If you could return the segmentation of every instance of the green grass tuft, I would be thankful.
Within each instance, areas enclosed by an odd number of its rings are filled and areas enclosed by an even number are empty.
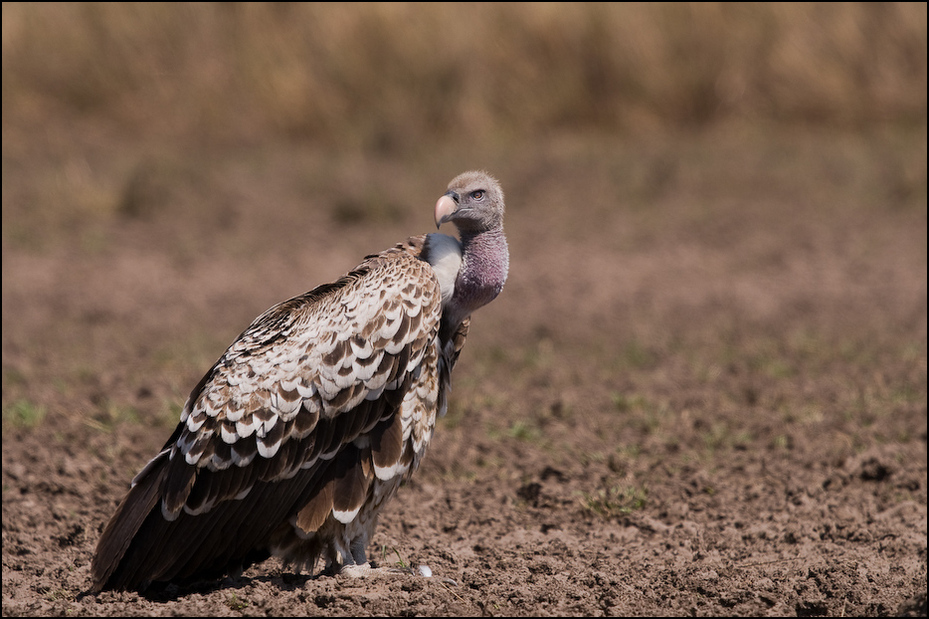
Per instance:
[[[582,493],[581,504],[584,510],[592,514],[605,518],[627,515],[632,512],[646,507],[648,493],[648,489],[625,485],[615,485],[608,488],[602,488],[593,493]]]
[[[41,424],[46,415],[46,409],[42,406],[25,399],[21,399],[3,407],[2,418],[4,427],[9,426],[19,428],[34,428]]]

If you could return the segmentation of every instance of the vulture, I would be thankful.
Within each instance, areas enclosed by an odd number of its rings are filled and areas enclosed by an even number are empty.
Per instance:
[[[275,555],[287,566],[313,571],[321,558],[327,572],[369,573],[366,550],[383,507],[417,468],[431,439],[437,417],[445,414],[451,374],[468,333],[471,313],[494,299],[503,289],[510,260],[503,228],[504,196],[498,181],[484,171],[468,171],[453,179],[435,205],[435,224],[454,223],[459,238],[435,232],[412,237],[380,253],[370,255],[343,277],[272,307],[252,322],[194,387],[182,411],[178,425],[159,453],[143,467],[101,534],[92,563],[92,590],[144,590],[151,586],[190,585],[219,580]]]

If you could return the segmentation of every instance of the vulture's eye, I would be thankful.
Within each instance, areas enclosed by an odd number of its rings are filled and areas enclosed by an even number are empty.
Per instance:
[[[476,191],[471,192],[471,197],[475,200],[479,200],[477,201],[483,200],[485,194],[484,190],[474,190]]]

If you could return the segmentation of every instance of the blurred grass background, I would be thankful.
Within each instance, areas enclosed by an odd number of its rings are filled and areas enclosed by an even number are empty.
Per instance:
[[[390,152],[452,139],[497,144],[566,131],[629,134],[659,130],[697,129],[731,121],[770,124],[818,124],[847,129],[886,123],[917,127],[925,125],[927,81],[926,3],[377,3],[2,3],[2,78],[4,143],[21,135],[17,130],[49,129],[50,118],[173,141],[235,143],[279,137]]]
[[[488,167],[506,186],[513,265],[508,289],[473,334],[475,351],[513,349],[536,381],[537,365],[573,349],[600,361],[626,349],[626,366],[661,356],[678,335],[710,357],[745,355],[739,330],[735,345],[720,337],[747,320],[746,341],[761,322],[773,342],[784,335],[780,316],[803,315],[802,327],[826,342],[874,343],[896,327],[925,366],[925,283],[925,279],[927,16],[926,3],[479,3],[475,4],[233,3],[2,3],[4,406],[22,421],[73,408],[81,396],[107,418],[127,418],[126,403],[150,413],[161,396],[173,406],[245,324],[272,304],[339,276],[363,254],[431,228],[429,208],[449,178],[469,167]],[[706,333],[693,330],[693,308],[707,309]],[[609,373],[602,398],[629,390]],[[513,364],[513,357],[484,359],[490,369]],[[925,398],[924,368],[915,392]],[[820,273],[832,265],[839,274],[833,280]]]

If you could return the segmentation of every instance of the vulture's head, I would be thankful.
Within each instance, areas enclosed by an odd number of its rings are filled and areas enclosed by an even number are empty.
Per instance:
[[[503,227],[504,195],[498,181],[484,171],[470,171],[461,174],[451,181],[445,194],[437,201],[435,209],[435,219],[437,227],[446,222],[452,221],[461,233],[476,233]]]

